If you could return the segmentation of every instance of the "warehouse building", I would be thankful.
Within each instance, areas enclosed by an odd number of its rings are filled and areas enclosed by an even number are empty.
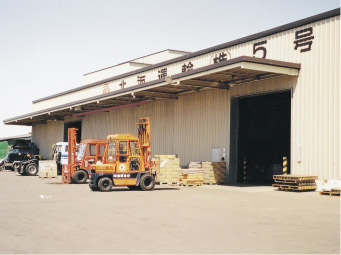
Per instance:
[[[128,133],[137,134],[136,123],[139,117],[151,117],[152,154],[176,154],[181,160],[181,165],[185,165],[192,161],[216,161],[225,160],[227,164],[226,171],[227,183],[237,183],[242,181],[243,161],[247,161],[248,182],[263,182],[271,180],[273,174],[282,171],[283,157],[288,159],[288,172],[292,174],[315,175],[324,179],[340,179],[340,144],[341,134],[340,127],[341,99],[340,80],[340,8],[324,13],[199,51],[191,53],[172,50],[167,50],[84,75],[85,84],[80,87],[33,101],[33,109],[31,113],[4,120],[5,125],[32,125],[32,141],[37,144],[44,158],[51,158],[51,145],[59,141],[67,141],[67,127],[77,127],[79,131],[79,140],[90,138],[105,139],[108,134],[119,133]]]

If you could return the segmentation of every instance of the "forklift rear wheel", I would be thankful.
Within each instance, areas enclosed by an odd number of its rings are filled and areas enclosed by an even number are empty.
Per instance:
[[[113,185],[113,184],[111,179],[107,177],[104,177],[100,179],[98,183],[98,188],[99,186],[100,191],[105,192],[110,191]]]
[[[88,177],[87,173],[83,170],[79,170],[75,172],[73,176],[74,182],[77,184],[82,184],[86,183],[86,182],[88,178]]]
[[[27,165],[25,170],[27,175],[32,176],[36,175],[38,172],[38,165],[34,163],[31,163]]]
[[[145,191],[149,191],[153,190],[155,185],[155,181],[153,176],[148,174],[146,174],[141,177],[140,182],[141,189]]]

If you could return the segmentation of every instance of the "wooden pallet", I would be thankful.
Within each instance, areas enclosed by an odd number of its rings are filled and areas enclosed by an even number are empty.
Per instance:
[[[273,185],[278,185],[293,186],[316,186],[316,183],[314,182],[302,182],[304,183],[298,182],[292,182],[294,183],[288,182],[275,182],[277,183]]]
[[[340,191],[336,192],[330,191],[322,191],[324,192],[320,192],[320,195],[335,196],[340,196]]]
[[[179,186],[179,182],[156,182],[157,185],[164,186]]]
[[[273,180],[277,183],[283,183],[294,184],[301,183],[299,184],[308,183],[314,183],[315,185],[315,179],[302,179],[304,180],[298,179],[287,180],[283,179],[285,180],[280,179],[279,181],[279,179],[275,179]]]
[[[315,180],[319,179],[318,178],[317,176],[312,176],[296,175],[273,175],[273,179],[276,180],[294,180],[300,182]]]
[[[180,186],[189,187],[195,187],[203,185],[201,184],[180,184]]]
[[[317,186],[316,185],[306,186],[300,186],[288,185],[278,184],[274,184],[271,186],[279,189],[277,190],[288,191],[311,191],[316,190]]]

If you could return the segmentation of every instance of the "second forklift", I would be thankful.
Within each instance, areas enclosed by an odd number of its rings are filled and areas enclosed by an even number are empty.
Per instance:
[[[152,171],[151,146],[150,135],[150,125],[149,118],[140,118],[137,124],[138,126],[138,138],[130,134],[122,134],[108,135],[105,156],[106,158],[104,164],[95,164],[91,166],[91,177],[89,185],[91,190],[99,190],[105,192],[110,191],[113,186],[126,186],[130,189],[141,189],[147,191],[153,190],[155,185],[155,172]]]

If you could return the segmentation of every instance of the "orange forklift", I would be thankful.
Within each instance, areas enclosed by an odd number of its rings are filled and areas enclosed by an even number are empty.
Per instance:
[[[90,175],[90,169],[92,164],[99,164],[103,163],[106,144],[106,141],[104,140],[86,139],[88,140],[81,141],[78,147],[76,160],[77,168],[74,172],[72,176],[74,183],[78,184],[82,184],[86,182]]]
[[[151,146],[150,139],[150,125],[149,118],[140,118],[137,124],[138,126],[138,138],[130,134],[123,134],[107,135],[107,144],[105,154],[105,161],[101,164],[95,164],[91,165],[91,177],[89,185],[91,190],[99,190],[105,192],[110,191],[113,186],[126,186],[130,189],[141,189],[146,191],[153,190],[155,185],[155,172],[152,171]]]
[[[107,141],[101,140],[89,139],[81,141],[77,150],[76,135],[77,128],[70,128],[68,131],[68,165],[63,165],[62,177],[63,183],[69,183],[82,184],[86,182],[90,175],[91,164],[101,164],[105,159],[104,154]]]

